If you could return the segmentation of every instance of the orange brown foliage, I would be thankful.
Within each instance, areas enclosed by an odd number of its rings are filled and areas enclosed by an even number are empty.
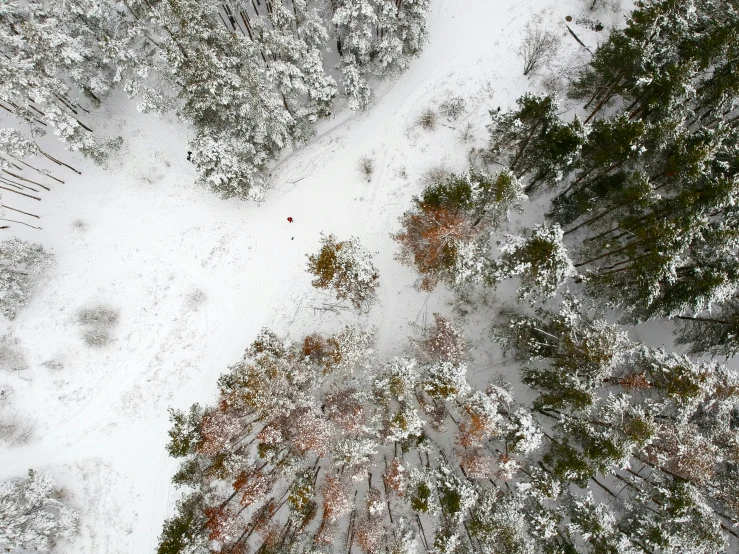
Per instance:
[[[469,242],[474,236],[472,225],[462,212],[454,212],[447,208],[420,204],[418,211],[408,212],[401,217],[402,231],[393,236],[401,244],[401,252],[397,255],[398,260],[409,265],[414,265],[422,276],[420,288],[426,291],[432,291],[444,270],[453,267],[456,261],[456,241]]]
[[[620,380],[619,384],[630,390],[648,388],[651,386],[647,378],[643,373],[636,374],[630,375],[625,378]]]
[[[219,506],[206,507],[203,511],[206,519],[205,527],[208,531],[208,536],[209,540],[216,541],[224,540],[224,531],[228,526],[231,521],[232,515],[230,511],[224,506]]]

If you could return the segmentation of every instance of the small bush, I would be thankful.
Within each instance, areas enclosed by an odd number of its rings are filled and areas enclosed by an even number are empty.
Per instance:
[[[72,222],[71,227],[76,231],[83,232],[87,231],[88,227],[87,223],[81,219],[76,219],[76,220]]]
[[[199,289],[193,289],[187,294],[186,301],[186,306],[188,310],[197,310],[203,302],[207,299],[207,295],[203,291]]]
[[[371,181],[374,170],[374,163],[373,159],[367,156],[364,156],[359,159],[358,164],[358,169],[360,173],[367,182]]]
[[[108,345],[111,341],[111,334],[107,328],[94,327],[84,330],[82,336],[85,344],[91,347],[100,348]]]
[[[451,174],[449,168],[443,165],[437,165],[430,168],[423,173],[420,179],[420,183],[426,188],[440,185],[447,181]]]
[[[429,108],[422,112],[419,116],[417,120],[417,125],[423,129],[427,131],[431,131],[435,130],[437,123],[437,114],[433,109]]]
[[[452,121],[456,121],[466,110],[466,101],[461,97],[453,97],[440,104],[440,111],[443,116]]]
[[[536,70],[540,65],[544,64],[553,59],[559,49],[560,39],[558,35],[544,28],[537,24],[527,24],[525,37],[523,42],[519,48],[518,54],[522,59],[524,63],[524,67],[523,74],[526,76]]]
[[[475,131],[475,127],[473,123],[468,121],[462,125],[459,129],[457,133],[457,141],[461,144],[466,144],[474,140],[475,136],[474,131]]]
[[[82,337],[86,344],[91,347],[100,348],[108,345],[112,340],[111,329],[117,325],[119,317],[118,311],[116,309],[106,305],[99,305],[94,307],[84,308],[78,312],[78,323],[83,326]]]
[[[92,325],[100,327],[111,327],[116,325],[118,321],[118,313],[116,309],[105,305],[99,305],[97,306],[83,309],[78,312],[78,322],[82,325]]]
[[[19,340],[11,333],[0,337],[0,368],[13,371],[26,370],[28,366],[23,353],[19,347]]]

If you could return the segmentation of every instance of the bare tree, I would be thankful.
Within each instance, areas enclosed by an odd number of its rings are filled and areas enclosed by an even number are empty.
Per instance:
[[[555,56],[559,48],[560,40],[559,36],[538,24],[533,24],[529,23],[526,27],[526,31],[524,39],[518,50],[518,55],[524,60],[524,69],[523,74],[528,75],[533,72],[536,68],[550,60]]]

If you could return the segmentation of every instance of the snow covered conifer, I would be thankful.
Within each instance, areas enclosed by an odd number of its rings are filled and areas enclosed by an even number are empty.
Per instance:
[[[0,313],[9,319],[13,319],[19,310],[23,308],[27,302],[33,286],[32,276],[41,273],[45,267],[52,263],[53,256],[45,252],[41,245],[27,242],[18,238],[14,238],[0,243]]]
[[[554,296],[567,279],[575,275],[575,269],[562,242],[563,232],[557,224],[550,227],[545,225],[536,226],[528,237],[523,237],[508,235],[501,247],[502,255],[491,267],[487,276],[492,285],[502,279],[520,276],[521,280],[518,289],[519,297],[524,298],[531,296],[544,298]]]
[[[331,289],[335,292],[337,299],[342,300],[348,299],[357,309],[367,309],[375,300],[375,291],[379,284],[379,274],[376,268],[372,263],[372,255],[361,246],[357,238],[353,237],[345,241],[337,242],[335,235],[322,236],[321,242],[322,246],[318,254],[308,255],[308,271],[317,278],[312,282],[314,287],[322,289]]]
[[[151,15],[155,24],[169,30],[164,41],[166,58],[174,77],[183,87],[181,114],[195,126],[196,136],[192,144],[193,161],[200,171],[203,182],[224,196],[250,197],[264,183],[266,164],[283,148],[302,138],[295,119],[272,84],[256,43],[231,33],[217,22],[220,5],[211,1],[174,0],[155,5]],[[219,158],[221,151],[226,152],[221,165]]]
[[[346,54],[342,60],[341,70],[343,78],[344,90],[348,98],[348,102],[349,108],[355,111],[360,111],[366,109],[372,101],[372,92],[356,61],[356,57],[352,54]]]
[[[428,364],[409,358],[396,358],[384,363],[376,359],[371,336],[354,328],[329,337],[312,334],[294,343],[263,330],[241,360],[219,379],[220,398],[214,407],[173,414],[170,453],[184,460],[175,482],[186,483],[196,489],[181,500],[176,514],[165,523],[159,545],[159,554],[187,554],[205,549],[222,554],[258,549],[265,550],[284,541],[278,552],[373,552],[386,549],[394,554],[410,554],[423,540],[451,553],[456,545],[472,548],[465,528],[483,492],[493,486],[495,457],[485,451],[486,445],[503,445],[513,400],[501,390],[475,391],[465,378],[465,366],[447,361]],[[451,449],[445,437],[434,430],[447,422],[462,434],[473,435],[476,440],[458,441]],[[511,475],[526,463],[518,458],[523,449],[510,452]],[[502,534],[507,525],[501,519],[497,528]],[[195,476],[181,481],[184,474]]]
[[[459,364],[467,358],[469,348],[460,330],[448,319],[438,313],[434,313],[434,325],[430,328],[426,337],[418,343],[421,357],[427,358],[431,361],[445,361],[455,364]]]
[[[341,66],[344,89],[349,99],[349,107],[354,110],[364,110],[371,99],[371,92],[364,76],[369,73],[382,76],[398,74],[407,68],[411,58],[418,55],[427,37],[427,18],[429,10],[429,0],[407,0],[400,2],[393,0],[343,0],[336,3],[332,20],[337,30],[340,52],[343,58]]]
[[[35,133],[44,133],[46,127],[51,127],[68,148],[88,154],[97,162],[103,161],[121,139],[113,139],[113,143],[99,142],[94,138],[92,130],[80,120],[82,116],[74,90],[83,91],[86,97],[98,103],[112,88],[115,74],[115,65],[99,48],[90,26],[79,22],[84,17],[72,6],[66,4],[63,11],[54,4],[33,1],[29,2],[6,2],[3,6],[3,24],[0,28],[0,51],[4,54],[0,58],[0,99],[12,107],[11,113],[31,126]]]
[[[68,507],[63,503],[52,479],[47,474],[29,470],[28,479],[6,481],[0,482],[0,545],[10,550],[21,549],[25,551],[48,552],[59,542],[70,537],[76,532],[79,516],[78,512]]]

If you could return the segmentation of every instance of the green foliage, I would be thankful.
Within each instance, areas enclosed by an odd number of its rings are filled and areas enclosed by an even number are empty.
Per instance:
[[[178,502],[178,514],[165,521],[157,548],[157,554],[181,554],[187,547],[190,552],[194,545],[201,541],[199,537],[199,529],[203,523],[202,508],[203,497],[197,493],[193,493]]]
[[[422,480],[416,486],[411,497],[411,506],[414,511],[426,513],[429,512],[430,506],[430,502],[432,491],[427,482]]]
[[[191,406],[189,413],[171,409],[169,410],[172,427],[169,432],[170,441],[166,448],[170,456],[175,457],[183,457],[193,453],[196,450],[200,440],[200,426],[203,416],[203,410],[197,403]]]

